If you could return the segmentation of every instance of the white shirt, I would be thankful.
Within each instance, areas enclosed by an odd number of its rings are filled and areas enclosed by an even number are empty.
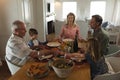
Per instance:
[[[6,48],[6,55],[7,59],[11,61],[13,63],[19,65],[23,65],[26,61],[28,56],[31,52],[32,50],[28,47],[23,38],[17,36],[12,34],[7,43]]]
[[[35,46],[39,46],[39,44],[38,40],[34,39],[36,40],[33,40],[34,47]]]

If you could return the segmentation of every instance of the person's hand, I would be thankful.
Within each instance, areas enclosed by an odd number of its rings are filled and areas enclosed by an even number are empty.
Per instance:
[[[39,57],[38,56],[38,52],[36,51],[32,51],[29,56],[33,58]]]
[[[48,55],[52,53],[52,51],[51,50],[43,49],[44,50],[40,50],[40,54],[44,55]]]
[[[43,45],[39,45],[40,50],[41,49],[45,49],[46,47]]]

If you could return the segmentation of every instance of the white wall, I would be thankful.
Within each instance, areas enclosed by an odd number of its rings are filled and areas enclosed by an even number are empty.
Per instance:
[[[56,19],[62,21],[63,21],[62,14],[62,10],[63,6],[62,8],[62,2],[66,1],[70,1],[68,2],[72,1],[76,1],[77,3],[77,15],[76,16],[77,20],[85,20],[85,17],[89,17],[90,10],[89,12],[90,8],[89,10],[90,6],[89,8],[90,4],[90,0],[63,0],[65,1],[61,0],[55,0],[55,7]],[[72,5],[71,4],[71,6],[72,6]]]
[[[12,0],[12,2],[9,0],[0,0],[0,38],[1,36],[0,41],[0,46],[1,44],[0,49],[0,57],[4,58],[5,52],[6,43],[8,39],[11,34],[11,25],[14,20],[18,19],[22,20],[22,17],[19,17],[23,14],[19,13],[23,11],[17,11],[20,10],[20,7],[16,6],[20,4],[18,3],[22,0]]]
[[[25,22],[27,26],[27,30],[31,27],[35,27],[38,31],[39,32],[39,36],[38,36],[41,41],[44,41],[46,39],[45,32],[45,18],[44,20],[45,16],[44,9],[45,0],[27,0],[25,1],[30,1],[30,6],[31,4],[30,9],[31,9],[30,12],[30,20],[26,21],[24,18],[23,3],[24,0],[0,0],[0,38],[1,36],[0,41],[0,58],[4,59],[5,51],[5,49],[7,41],[11,34],[11,26],[13,22],[13,21],[17,20],[21,20]],[[27,40],[29,39],[29,35],[27,33],[25,39]]]
[[[44,9],[45,11],[44,3],[45,5],[45,0],[33,0],[33,19],[34,23],[33,21],[33,26],[37,29],[39,33],[38,37],[40,40],[41,41],[45,41],[46,37],[45,34],[46,36],[45,29],[46,24],[45,21],[45,13]]]

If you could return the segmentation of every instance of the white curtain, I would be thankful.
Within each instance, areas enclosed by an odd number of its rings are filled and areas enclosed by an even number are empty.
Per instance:
[[[115,0],[113,13],[112,20],[112,22],[116,25],[120,25],[120,0]]]
[[[115,25],[120,25],[120,0],[106,0],[107,4],[106,5],[106,11],[105,20]]]

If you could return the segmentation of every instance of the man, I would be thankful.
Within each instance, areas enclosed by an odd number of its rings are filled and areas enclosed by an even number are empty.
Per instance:
[[[91,54],[86,54],[86,58],[89,63],[90,63],[91,71],[91,78],[93,79],[96,75],[101,74],[102,74],[106,73],[108,69],[106,64],[105,62],[104,55],[107,55],[108,53],[108,49],[109,39],[107,34],[104,30],[104,28],[103,30],[101,26],[103,19],[102,21],[102,17],[98,15],[93,15],[89,25],[90,25],[90,27],[94,30],[93,32],[93,36],[92,34],[93,38],[92,44],[93,42],[92,46],[93,46],[95,46],[93,47],[92,48],[93,50],[93,51],[89,52],[87,52]],[[94,50],[94,55],[93,53],[92,55],[93,52]],[[98,46],[96,47],[95,47],[96,45]]]
[[[17,65],[22,65],[20,66],[25,65],[23,64],[27,61],[28,57],[33,57],[33,58],[37,56],[37,52],[30,49],[29,50],[28,44],[27,46],[23,38],[25,36],[26,30],[25,25],[22,21],[16,20],[17,21],[13,22],[12,29],[12,34],[9,39],[6,46],[6,56],[7,60],[8,60],[12,63],[16,64]]]
[[[97,15],[93,15],[91,20],[90,23],[91,28],[94,30],[93,35],[93,37],[97,39],[100,45],[100,53],[104,55],[107,55],[108,54],[108,50],[109,38],[107,34],[107,32],[105,32],[104,28],[103,30],[101,26],[102,22],[103,21],[101,16]]]

